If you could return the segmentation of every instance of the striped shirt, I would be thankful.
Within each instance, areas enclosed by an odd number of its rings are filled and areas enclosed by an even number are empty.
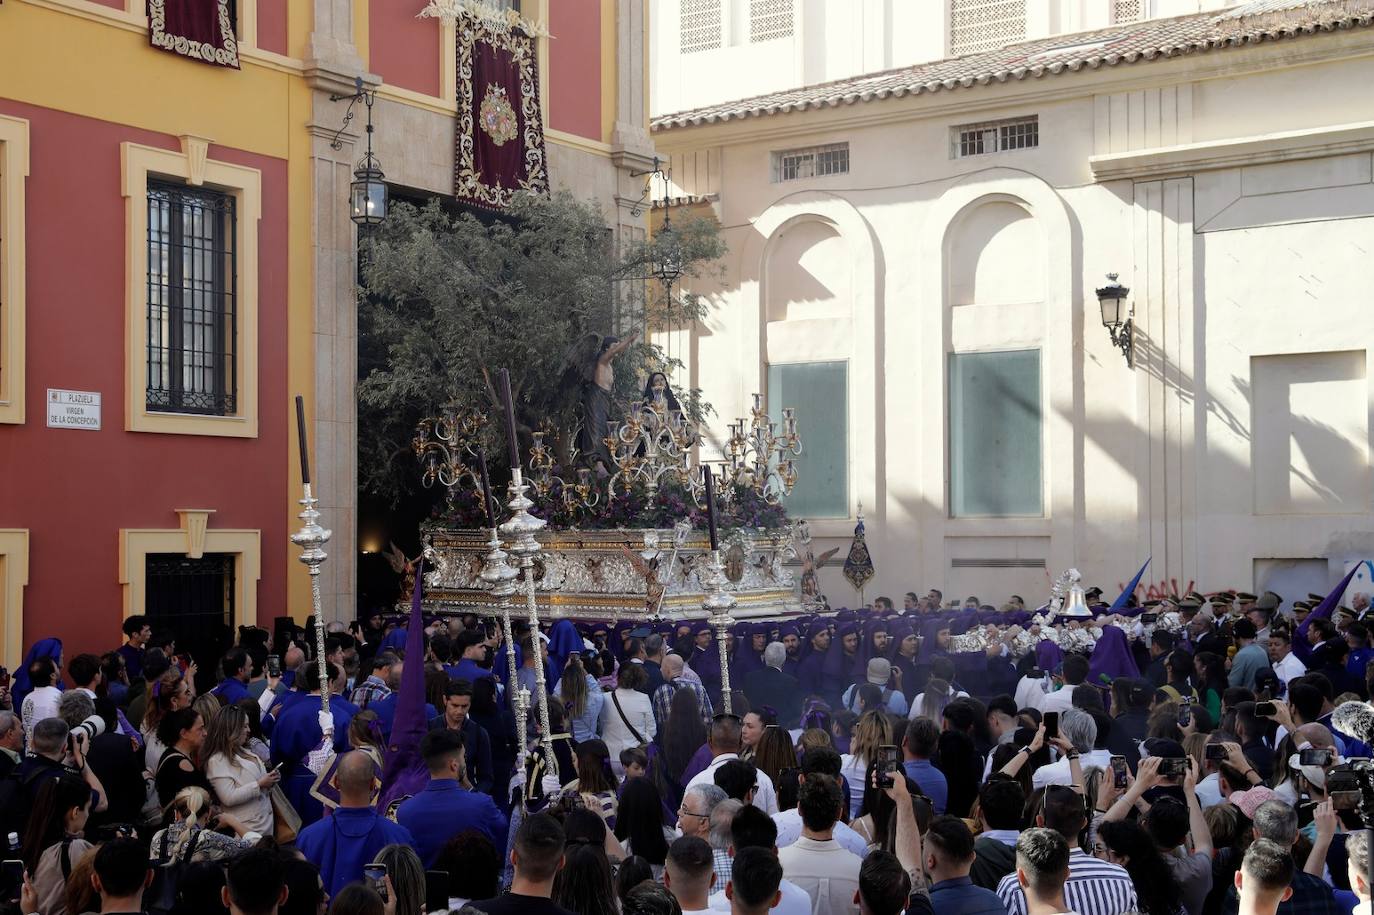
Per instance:
[[[1123,868],[1088,855],[1073,847],[1070,856],[1070,872],[1065,888],[1065,900],[1069,909],[1081,915],[1114,915],[1135,910],[1138,905],[1136,892],[1127,871]],[[1010,915],[1027,915],[1027,901],[1014,872],[1002,878],[998,886],[997,894]]]

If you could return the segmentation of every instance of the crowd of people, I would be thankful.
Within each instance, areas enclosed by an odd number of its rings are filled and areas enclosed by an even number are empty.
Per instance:
[[[58,639],[36,641],[0,703],[0,832],[11,846],[0,876],[7,907],[24,915],[151,912],[184,915],[507,915],[697,915],[703,913],[814,915],[954,913],[1208,915],[1369,911],[1368,842],[1359,817],[1371,748],[1350,709],[1371,695],[1369,598],[1356,594],[1350,605],[1228,592],[1109,607],[1090,589],[1083,615],[1028,610],[1018,597],[992,608],[971,597],[948,605],[937,590],[851,611],[737,625],[723,653],[704,622],[553,623],[546,633],[519,626],[508,645],[495,621],[464,614],[422,619],[382,613],[326,628],[321,658],[313,630],[241,628],[213,672],[201,670],[141,616],[127,618],[117,650],[65,658]],[[523,734],[513,706],[530,695]],[[547,734],[536,691],[546,689]]]

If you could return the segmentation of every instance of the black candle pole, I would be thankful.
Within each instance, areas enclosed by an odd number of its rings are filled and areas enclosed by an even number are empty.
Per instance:
[[[479,446],[477,450],[477,457],[484,496],[484,504],[488,518],[490,527],[496,528],[496,517],[494,499],[484,449]]]
[[[715,552],[719,548],[717,524],[715,489],[713,475],[710,467],[703,464],[703,469],[708,515],[708,522],[710,549]]]
[[[509,371],[503,368],[498,370],[499,391],[505,411],[507,428],[510,466],[513,472],[520,467],[520,459],[514,407],[510,384]]]
[[[302,395],[296,395],[295,400],[296,413],[298,429],[299,449],[302,479],[303,484],[310,484],[309,462],[303,401]]]

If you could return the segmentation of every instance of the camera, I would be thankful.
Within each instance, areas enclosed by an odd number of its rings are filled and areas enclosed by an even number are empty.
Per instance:
[[[104,719],[97,715],[92,715],[70,729],[68,737],[69,748],[74,750],[78,744],[84,747],[88,747],[95,736],[101,735],[105,729]]]
[[[1345,812],[1346,828],[1354,828],[1356,823],[1366,828],[1374,828],[1374,762],[1365,758],[1346,761],[1330,770],[1327,776],[1326,791],[1336,809]]]

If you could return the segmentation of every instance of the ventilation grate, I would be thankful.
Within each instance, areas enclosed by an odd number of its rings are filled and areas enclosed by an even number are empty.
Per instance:
[[[793,0],[750,0],[750,43],[757,43],[791,36],[794,30],[793,19]]]
[[[1046,569],[1045,559],[982,558],[956,558],[951,560],[951,567],[955,569]]]
[[[1026,32],[1026,0],[950,0],[950,56],[955,57],[1000,48],[1024,39]]]
[[[1127,23],[1141,20],[1145,0],[1113,0],[1113,22],[1118,23]]]
[[[682,0],[680,11],[680,50],[683,55],[722,47],[722,19],[721,0]]]

